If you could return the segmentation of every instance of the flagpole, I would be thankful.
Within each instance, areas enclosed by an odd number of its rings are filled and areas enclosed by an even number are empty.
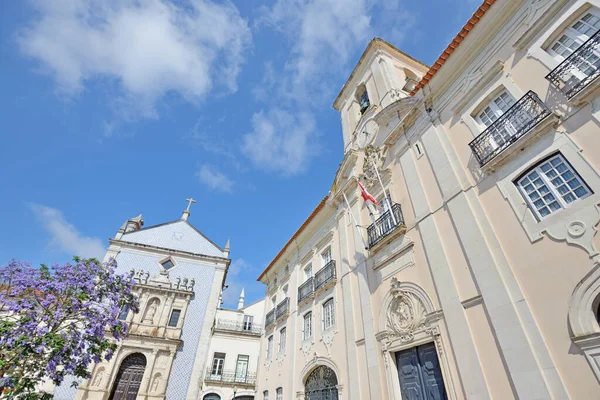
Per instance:
[[[397,225],[396,219],[393,212],[391,203],[386,193],[386,191],[379,173],[377,167],[372,158],[370,158],[371,161],[374,168],[379,182],[382,188],[383,194],[385,200],[388,205],[388,209],[395,227],[396,223]]]
[[[344,192],[342,192],[345,201],[349,212],[360,237],[362,242],[365,249],[365,250],[369,250],[365,242],[361,232],[359,228],[359,226],[352,211],[348,200]]]

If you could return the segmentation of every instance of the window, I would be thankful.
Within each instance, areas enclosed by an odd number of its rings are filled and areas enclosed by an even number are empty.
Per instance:
[[[561,209],[569,207],[575,201],[589,196],[592,192],[582,179],[561,154],[557,154],[543,161],[526,172],[524,176],[517,180],[517,185],[525,198],[530,208],[539,219],[543,218]]]
[[[361,115],[369,108],[370,104],[368,93],[366,89],[366,87],[359,98],[360,111]]]
[[[486,105],[486,107],[479,113],[478,118],[480,123],[486,127],[488,127],[501,116],[515,103],[515,99],[504,89],[502,92]]]
[[[238,382],[245,383],[246,381],[248,371],[249,357],[248,355],[238,355],[236,367],[235,377],[235,381]]]
[[[303,340],[311,339],[312,335],[312,312],[309,312],[304,315],[303,322]]]
[[[283,391],[281,387],[276,389],[276,400],[283,400]]]
[[[598,10],[592,9],[586,13],[572,25],[567,28],[553,45],[547,50],[550,54],[560,61],[562,61],[568,57],[580,46],[592,36],[600,29],[600,20]],[[598,56],[592,53],[588,57],[588,66],[597,65],[598,61]]]
[[[326,329],[332,328],[334,325],[334,302],[333,298],[328,300],[323,304],[323,328]]]
[[[264,391],[263,392],[263,400],[268,400],[269,398],[269,394],[267,390],[266,390]]]
[[[167,260],[161,263],[162,267],[166,270],[168,270],[174,267],[174,264],[172,260],[170,259]]]
[[[271,360],[272,359],[273,345],[273,335],[271,335],[270,337],[269,335],[267,346],[267,354],[266,356],[267,360]]]
[[[322,262],[322,266],[324,266],[326,265],[332,260],[331,249],[329,246],[323,253],[321,253]]]
[[[244,315],[243,325],[243,329],[244,331],[248,331],[252,330],[253,318],[253,316],[249,315]]]
[[[282,328],[280,331],[279,340],[279,347],[278,351],[279,355],[281,355],[285,353],[286,333],[286,328]]]
[[[118,317],[118,319],[123,321],[127,318],[129,311],[128,307],[124,306],[122,308]]]
[[[176,327],[178,323],[179,318],[181,313],[181,310],[177,309],[173,309],[171,313],[171,314],[168,325],[170,327]]]
[[[213,361],[212,369],[211,373],[212,375],[221,376],[223,372],[223,369],[225,357],[225,353],[219,353],[215,352],[214,354]]]
[[[304,269],[304,280],[305,282],[310,278],[312,277],[312,264],[308,264]]]

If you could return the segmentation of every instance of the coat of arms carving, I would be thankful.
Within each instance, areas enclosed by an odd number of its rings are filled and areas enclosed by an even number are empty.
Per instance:
[[[426,322],[426,312],[425,307],[421,300],[414,294],[400,289],[398,280],[395,277],[392,281],[392,287],[391,292],[393,296],[387,311],[387,326],[389,335],[397,337],[402,341],[407,342],[412,341],[414,332],[424,327]]]
[[[385,158],[383,152],[381,148],[373,145],[367,145],[364,150],[363,175],[368,185],[373,184],[378,181],[377,174],[375,168],[380,171],[383,167],[384,162]]]

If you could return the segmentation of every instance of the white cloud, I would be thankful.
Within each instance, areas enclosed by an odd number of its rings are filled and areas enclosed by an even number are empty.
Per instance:
[[[30,207],[46,231],[50,234],[51,238],[49,244],[51,249],[72,255],[87,258],[94,257],[100,259],[104,256],[106,249],[101,239],[94,237],[85,236],[66,220],[61,211],[47,206],[36,204],[30,204]]]
[[[154,115],[154,103],[166,94],[174,91],[190,102],[198,102],[217,84],[232,92],[237,89],[237,77],[244,59],[243,54],[251,39],[250,30],[234,5],[230,2],[216,3],[209,0],[191,0],[185,4],[163,0],[69,0],[57,1],[43,0],[32,3],[39,15],[30,25],[19,32],[18,41],[23,52],[41,63],[42,69],[53,76],[60,90],[70,95],[82,92],[87,81],[95,78],[116,80],[122,92],[120,100],[135,106],[146,115]]]
[[[252,118],[252,124],[253,130],[242,137],[242,152],[258,167],[268,171],[280,172],[285,175],[293,175],[303,171],[311,157],[317,153],[315,121],[311,113],[303,112],[291,113],[282,109],[275,108],[266,113],[262,111],[254,114]]]
[[[233,181],[230,179],[223,173],[208,165],[201,165],[198,169],[196,173],[196,177],[211,190],[216,191],[227,193],[231,193],[233,189]]]

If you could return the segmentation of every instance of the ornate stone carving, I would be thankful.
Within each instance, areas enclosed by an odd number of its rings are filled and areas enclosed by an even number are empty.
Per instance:
[[[593,243],[594,237],[597,231],[596,226],[600,220],[600,211],[599,207],[594,205],[581,209],[569,217],[566,223],[562,221],[547,228],[546,233],[555,240],[563,240],[570,244],[575,245],[587,251],[591,258],[599,254]]]
[[[363,175],[366,181],[369,185],[376,183],[378,179],[375,168],[379,170],[383,168],[385,157],[384,157],[382,149],[373,145],[369,145],[365,147],[364,152],[365,155],[363,165]]]
[[[391,293],[393,297],[387,311],[387,322],[388,334],[398,339],[403,342],[411,342],[414,338],[414,332],[424,327],[426,322],[426,310],[424,305],[418,297],[412,293],[401,290],[399,281],[393,277]]]
[[[322,333],[322,337],[321,339],[327,350],[329,358],[330,356],[331,358],[331,345],[332,345],[335,334],[336,333],[334,329],[333,328],[327,330]]]
[[[312,340],[306,340],[302,342],[301,346],[301,350],[304,355],[305,359],[305,365],[310,359],[310,353],[312,346]]]

